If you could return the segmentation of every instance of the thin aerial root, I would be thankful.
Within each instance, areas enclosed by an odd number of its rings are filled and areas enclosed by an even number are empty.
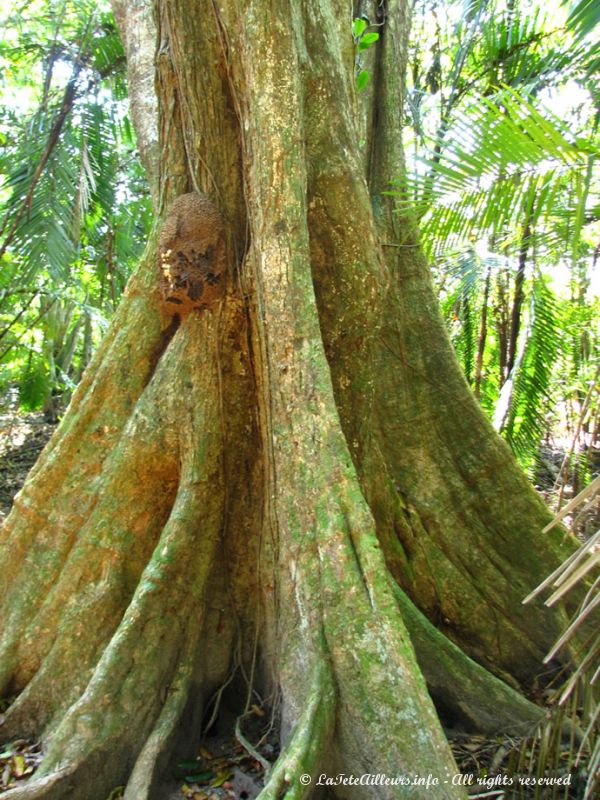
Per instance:
[[[335,696],[333,678],[329,664],[323,657],[319,657],[316,665],[312,684],[305,707],[300,717],[289,742],[279,757],[270,774],[266,785],[257,800],[301,800],[311,793],[312,778],[325,754],[330,740],[334,722]]]

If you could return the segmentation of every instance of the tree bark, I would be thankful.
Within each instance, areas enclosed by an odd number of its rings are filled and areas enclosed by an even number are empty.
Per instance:
[[[73,397],[68,413],[22,490],[2,532],[0,564],[3,629],[0,641],[0,690],[14,699],[0,728],[1,736],[36,735],[45,743],[45,759],[31,782],[11,791],[11,798],[104,800],[114,786],[125,783],[128,800],[164,797],[164,771],[183,729],[193,741],[214,690],[247,674],[280,711],[282,753],[270,772],[261,798],[308,797],[301,773],[436,775],[433,799],[464,796],[450,780],[456,769],[431,697],[446,720],[487,731],[526,729],[543,713],[514,690],[541,672],[541,659],[562,623],[560,613],[521,605],[522,598],[570,548],[570,543],[540,537],[548,515],[472,398],[451,350],[412,220],[399,216],[386,188],[403,169],[400,131],[408,3],[390,0],[381,21],[370,94],[360,99],[354,89],[354,48],[347,4],[332,0],[222,0],[158,0],[156,72],[160,165],[156,191],[160,220],[108,334]],[[421,797],[422,786],[352,786],[352,798]],[[367,152],[360,131],[369,130]]]
[[[154,204],[158,204],[158,183],[160,150],[158,132],[158,114],[157,99],[154,83],[154,65],[156,45],[156,27],[154,23],[152,4],[151,0],[111,0],[111,7],[118,26],[126,54],[129,98],[133,124],[137,138],[137,143],[141,161],[145,170]]]

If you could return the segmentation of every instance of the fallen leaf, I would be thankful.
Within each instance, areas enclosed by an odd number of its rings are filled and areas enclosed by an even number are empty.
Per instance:
[[[212,780],[215,776],[213,770],[208,770],[203,772],[195,773],[192,775],[188,775],[184,776],[186,782],[195,783],[206,783]]]
[[[107,800],[118,800],[123,797],[125,786],[116,786],[111,792]]]
[[[24,773],[26,768],[26,764],[25,759],[23,755],[15,755],[12,759],[12,770],[15,777],[18,778],[22,777]]]
[[[233,776],[233,772],[230,770],[223,772],[217,776],[216,780],[212,783],[211,788],[218,788],[222,786]]]

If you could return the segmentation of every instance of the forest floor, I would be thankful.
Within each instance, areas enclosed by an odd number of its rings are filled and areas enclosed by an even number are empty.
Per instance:
[[[206,740],[196,759],[174,765],[173,789],[167,800],[255,800],[263,785],[264,767],[231,736],[218,735]],[[0,526],[8,514],[14,497],[21,487],[43,448],[56,428],[56,424],[47,422],[41,412],[19,412],[14,409],[0,409]],[[447,731],[458,767],[464,775],[472,775],[475,781],[512,772],[510,764],[523,746],[522,741],[500,736],[491,739],[458,731]],[[42,758],[41,746],[36,742],[20,740],[0,750],[0,795],[34,772]],[[560,447],[548,445],[543,448],[541,465],[534,477],[536,488],[548,503],[552,499],[554,483],[565,452]],[[506,798],[532,798],[534,794],[520,786],[516,793],[507,792],[500,786],[483,786],[479,783],[468,787],[469,794],[475,797]],[[276,737],[273,730],[266,741],[272,751],[262,753],[263,761],[276,759]],[[109,800],[116,800],[123,795],[118,787],[111,794]],[[576,787],[568,796],[574,798],[581,796]],[[571,486],[565,497],[573,494]]]
[[[20,413],[10,410],[0,414],[0,525],[10,510],[14,496],[22,486],[31,468],[36,461],[41,451],[51,436],[56,426],[47,422],[41,412]]]

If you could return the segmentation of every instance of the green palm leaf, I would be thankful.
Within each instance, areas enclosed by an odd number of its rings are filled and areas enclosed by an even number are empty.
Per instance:
[[[548,112],[543,112],[516,90],[505,88],[493,98],[484,98],[454,122],[444,139],[445,147],[439,160],[428,159],[423,162],[429,173],[407,186],[405,198],[417,197],[417,212],[422,218],[422,230],[426,246],[433,256],[476,236],[488,235],[497,239],[515,227],[522,215],[527,211],[533,228],[552,219],[558,194],[579,183],[588,173],[590,164],[598,157],[598,148],[591,139],[573,137],[567,126]],[[569,247],[575,248],[582,229],[574,227]],[[585,214],[585,207],[580,205],[578,213],[582,219]]]
[[[523,359],[514,378],[514,393],[505,428],[505,435],[517,455],[525,462],[530,461],[534,457],[546,426],[546,415],[551,403],[551,381],[553,369],[560,347],[562,332],[560,313],[557,298],[542,277],[538,276],[533,285],[530,308],[529,333]]]

